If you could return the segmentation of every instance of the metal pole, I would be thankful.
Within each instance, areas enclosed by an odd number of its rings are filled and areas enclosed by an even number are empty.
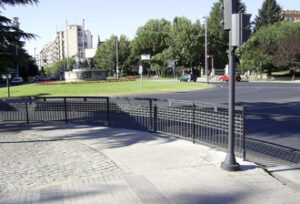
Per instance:
[[[28,104],[30,100],[30,96],[28,99],[25,99],[25,103],[26,113],[26,122],[29,123],[29,111]]]
[[[212,55],[212,76],[214,77],[215,76],[214,63],[214,55]]]
[[[64,96],[64,106],[65,118],[65,122],[67,125],[68,121],[68,117],[67,110],[68,112],[67,107],[67,100]]]
[[[19,67],[18,62],[16,66],[17,72],[17,77],[19,77]],[[18,58],[18,45],[16,43],[16,55]]]
[[[150,118],[149,116],[150,120],[149,129],[149,132],[153,132],[153,112],[152,107],[153,109],[152,104],[152,99],[149,99],[149,114]]]
[[[8,91],[8,98],[10,98],[10,89],[8,76],[7,74],[6,79]]]
[[[242,139],[242,143],[243,157],[243,161],[246,161],[247,157],[246,159],[246,148],[245,133],[245,118],[246,120],[245,115],[245,110],[246,112],[245,106],[243,106],[243,110],[241,111],[243,111],[242,115],[243,121],[243,126]]]
[[[110,117],[110,99],[108,98],[106,98],[107,114],[106,112],[107,116],[107,125],[109,128],[111,124]]]
[[[83,19],[82,34],[82,41],[83,45],[82,50],[83,48],[82,53],[82,58],[84,61],[85,57],[85,19]]]
[[[141,93],[143,93],[143,73],[141,73]]]
[[[66,20],[66,41],[67,47],[66,45],[67,49],[66,48],[67,55],[67,71],[69,71],[69,49],[68,34],[68,20]]]
[[[208,71],[208,62],[207,58],[208,52],[208,46],[207,31],[207,19],[209,18],[205,17],[206,21],[205,26],[205,66],[206,80],[207,84],[209,84]]]
[[[116,69],[117,79],[119,79],[119,60],[118,57],[119,59],[118,53],[119,55],[118,50],[118,38],[116,35]]]
[[[231,42],[229,48],[230,53],[229,62],[229,105],[228,109],[229,113],[229,119],[228,140],[228,150],[227,155],[225,159],[226,160],[221,163],[221,168],[222,168],[228,171],[238,171],[240,170],[240,166],[236,161],[234,151],[235,136],[234,133],[234,123],[235,103],[235,47],[231,46]],[[230,30],[230,40],[232,35]]]
[[[194,102],[193,104],[192,108],[193,106],[192,111],[192,131],[193,143],[195,143],[195,112],[196,106]]]

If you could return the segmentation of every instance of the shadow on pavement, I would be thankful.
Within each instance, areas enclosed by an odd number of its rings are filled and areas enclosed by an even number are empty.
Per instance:
[[[300,103],[296,102],[282,103],[260,102],[262,103],[239,103],[238,105],[246,106],[246,149],[252,161],[254,160],[266,166],[275,165],[270,163],[271,159],[285,161],[289,164],[300,164]],[[265,155],[268,161],[265,164],[262,159]],[[251,156],[251,154],[256,156]]]

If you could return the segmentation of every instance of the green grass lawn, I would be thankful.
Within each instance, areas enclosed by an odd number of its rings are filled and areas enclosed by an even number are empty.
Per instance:
[[[142,94],[140,89],[141,85],[140,79],[136,81],[126,82],[95,83],[87,84],[78,84],[56,85],[45,85],[31,84],[27,85],[15,86],[10,87],[11,98],[12,97],[41,96],[41,97],[60,96],[102,96],[123,95]],[[150,93],[174,92],[179,91],[186,91],[197,90],[212,87],[209,85],[198,83],[187,83],[173,82],[153,81],[143,80],[143,94]],[[7,97],[7,89],[8,88],[4,87],[0,89],[0,97]]]

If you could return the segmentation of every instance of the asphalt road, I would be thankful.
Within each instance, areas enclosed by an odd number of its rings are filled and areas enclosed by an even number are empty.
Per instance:
[[[300,83],[257,83],[241,82],[236,84],[236,104],[246,106],[246,137],[249,138],[261,141],[281,147],[290,149],[292,151],[300,151]],[[164,94],[156,94],[142,95],[145,97],[149,97],[167,99],[185,100],[194,101],[205,103],[224,104],[228,104],[228,83],[211,83],[215,86],[211,89],[189,92],[180,92]]]

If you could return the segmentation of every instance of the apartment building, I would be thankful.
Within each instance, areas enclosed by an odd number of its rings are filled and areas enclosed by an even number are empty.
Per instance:
[[[54,65],[58,61],[65,59],[68,57],[78,56],[81,57],[85,57],[85,49],[93,49],[92,41],[93,43],[93,36],[89,30],[85,30],[82,25],[69,25],[66,30],[57,32],[50,42],[48,42],[38,54],[37,57],[37,64],[41,70],[45,67]]]
[[[285,10],[287,11],[283,11],[282,14],[285,20],[289,21],[293,21],[300,22],[300,11],[294,10]]]

